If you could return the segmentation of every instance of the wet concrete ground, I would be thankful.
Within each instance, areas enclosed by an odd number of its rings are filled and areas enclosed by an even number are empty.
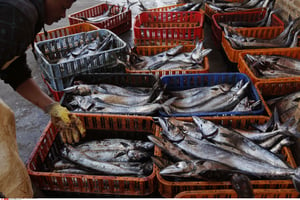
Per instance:
[[[9,107],[14,111],[16,120],[16,129],[17,141],[19,149],[19,153],[22,160],[26,163],[38,141],[50,118],[41,110],[34,106],[29,102],[24,99],[18,94],[8,85],[4,84],[4,82],[0,80],[0,96]],[[215,48],[209,23],[204,22],[204,29],[205,37],[204,46],[207,48],[212,48],[213,50],[209,55],[210,72],[221,72],[236,71],[236,68],[229,65],[223,52]],[[32,70],[32,75],[34,79],[44,91],[50,94],[41,77],[41,71],[30,49],[27,52],[27,60],[28,64]],[[73,4],[72,8],[67,11],[67,14],[73,13],[90,7],[105,1],[93,0],[78,0]],[[148,1],[142,0],[146,8],[153,8],[176,4],[176,0],[154,0]],[[70,25],[67,17],[50,26],[46,26],[46,30],[49,30]],[[119,36],[124,40],[133,45],[133,31],[131,30]],[[62,194],[56,192],[51,194],[37,193],[35,197],[61,196]],[[133,17],[140,13],[138,5],[135,5],[131,8]],[[111,3],[123,5],[127,0],[115,0],[110,2]]]

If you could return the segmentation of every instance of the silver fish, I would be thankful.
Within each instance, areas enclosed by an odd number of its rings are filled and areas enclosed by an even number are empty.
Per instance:
[[[238,133],[228,129],[222,126],[218,126],[213,123],[213,122],[194,116],[193,115],[193,119],[198,126],[202,133],[207,135],[211,135],[212,132],[216,132],[217,130],[217,133],[213,135],[210,139],[218,143],[225,144],[229,146],[231,146],[240,150],[241,151],[245,152],[245,153],[254,157],[257,159],[262,160],[271,164],[278,167],[287,168],[288,166],[287,164],[275,155],[267,150],[261,147],[250,140],[244,137]]]
[[[141,173],[139,172],[128,170],[123,168],[112,164],[108,162],[103,162],[97,161],[82,153],[69,145],[66,145],[62,150],[62,156],[78,164],[105,174],[118,175],[138,175]]]

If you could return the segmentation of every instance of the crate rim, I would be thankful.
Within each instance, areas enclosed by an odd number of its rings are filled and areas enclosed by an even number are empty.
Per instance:
[[[122,9],[127,8],[124,6],[122,6],[110,3],[103,3],[103,2],[89,7],[87,8],[85,8],[79,11],[73,12],[75,13],[70,13],[68,16],[68,18],[77,19],[75,20],[80,20],[82,19],[72,16],[78,14],[82,12],[87,11],[93,8],[107,4],[105,5],[111,5],[115,6],[122,7]],[[120,13],[119,13],[108,18],[106,19],[112,19],[110,18],[118,16],[124,13],[122,12]],[[90,23],[92,24],[96,23],[96,24],[100,22],[93,22],[95,23]],[[125,12],[127,12],[131,9],[129,9]],[[89,23],[91,22],[86,22]],[[84,21],[83,19],[82,21]]]

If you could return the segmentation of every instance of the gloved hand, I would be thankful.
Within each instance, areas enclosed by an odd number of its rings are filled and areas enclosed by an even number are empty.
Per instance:
[[[71,143],[75,142],[75,143],[79,142],[80,138],[80,137],[84,137],[86,133],[86,131],[81,121],[73,114],[69,112],[66,108],[61,106],[58,102],[56,102],[47,106],[46,111],[51,117],[51,121],[58,130],[60,133],[61,138],[64,143]]]

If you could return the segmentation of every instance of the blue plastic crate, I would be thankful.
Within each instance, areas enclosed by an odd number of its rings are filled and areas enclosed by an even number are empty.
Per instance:
[[[256,89],[248,76],[242,73],[205,73],[203,74],[194,74],[174,75],[170,75],[161,77],[162,83],[166,85],[166,91],[176,91],[188,89],[197,87],[201,87],[210,86],[223,83],[233,84],[233,85],[242,80],[246,82],[250,81],[250,85],[249,90],[247,93],[249,99],[257,101],[257,100],[261,100]],[[231,111],[223,112],[209,112],[187,113],[176,113],[168,115],[167,113],[161,110],[159,112],[160,115],[165,117],[170,116],[179,117],[202,116],[230,116],[253,115],[263,115],[265,109],[262,103],[252,111],[236,112]]]

